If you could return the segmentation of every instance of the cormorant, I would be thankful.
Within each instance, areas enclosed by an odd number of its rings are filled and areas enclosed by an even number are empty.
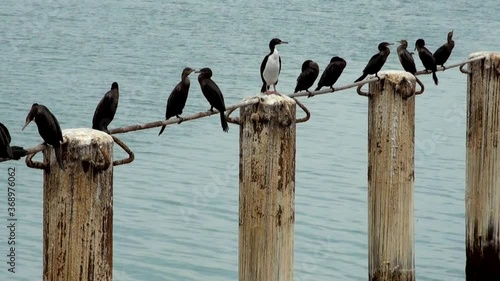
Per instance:
[[[222,128],[224,132],[228,132],[228,124],[224,114],[225,109],[226,110],[223,96],[219,88],[215,82],[211,79],[212,75],[212,72],[210,68],[203,68],[198,71],[194,73],[200,73],[198,77],[198,81],[200,85],[203,94],[212,107],[208,111],[213,111],[214,106],[220,113],[220,119]]]
[[[323,87],[330,87],[333,91],[333,86],[336,82],[342,73],[344,69],[346,66],[346,61],[338,56],[333,56],[335,57],[332,57],[329,64],[325,69],[318,83],[318,87],[314,90],[317,91],[319,90]]]
[[[187,67],[183,69],[181,76],[181,80],[175,87],[170,94],[167,101],[165,118],[167,120],[172,117],[175,116],[180,119],[179,124],[183,121],[183,118],[179,116],[182,112],[185,106],[188,96],[190,85],[190,80],[188,76],[196,70]],[[158,135],[161,135],[164,130],[167,126],[163,125]]]
[[[274,89],[274,93],[277,94],[276,86],[278,82],[278,78],[280,73],[281,67],[281,59],[279,55],[278,51],[274,46],[281,44],[288,44],[288,42],[283,41],[277,38],[273,38],[269,43],[270,53],[266,55],[261,64],[260,71],[261,77],[263,84],[261,89],[261,93],[270,94],[269,89],[272,84]]]
[[[107,126],[110,124],[114,117],[117,109],[119,98],[119,87],[117,82],[113,82],[110,89],[104,96],[100,101],[96,108],[93,118],[92,124],[92,129],[101,130],[99,131],[109,132]]]
[[[40,135],[44,141],[44,143],[50,145],[54,148],[57,161],[61,169],[64,170],[62,154],[60,143],[63,142],[62,132],[58,121],[54,115],[50,112],[48,108],[40,104],[34,103],[29,113],[26,118],[26,122],[22,129],[23,131],[31,121],[34,120],[37,126]]]
[[[437,49],[433,55],[435,62],[436,66],[441,66],[445,69],[444,65],[450,56],[455,44],[453,38],[452,40],[453,34],[453,30],[448,33],[447,38],[447,43],[443,44],[440,48]]]
[[[407,50],[408,44],[407,40],[402,40],[398,42],[401,44],[397,49],[397,52],[400,62],[404,69],[406,71],[414,75],[417,72],[415,63],[411,53]]]
[[[1,122],[0,124],[0,158],[18,160],[22,157],[26,156],[27,151],[22,148],[24,147],[14,146],[10,147],[11,138],[10,134],[7,128]]]
[[[438,79],[436,75],[437,66],[436,65],[435,60],[432,54],[425,46],[425,41],[422,39],[418,39],[415,44],[415,50],[417,50],[419,55],[419,57],[426,71],[430,70],[432,73],[433,79],[435,83],[435,85],[438,85]]]
[[[303,90],[310,93],[308,89],[313,85],[315,81],[319,74],[319,67],[317,63],[311,60],[307,60],[303,62],[301,70],[301,74],[297,77],[297,82],[294,93],[296,93]]]
[[[381,42],[378,46],[379,53],[376,54],[371,57],[367,65],[364,69],[363,71],[363,75],[361,76],[356,80],[353,82],[358,82],[362,80],[369,74],[375,74],[376,77],[379,78],[377,74],[381,69],[385,63],[387,58],[388,57],[390,53],[390,49],[388,47],[389,45],[393,45],[393,43]]]

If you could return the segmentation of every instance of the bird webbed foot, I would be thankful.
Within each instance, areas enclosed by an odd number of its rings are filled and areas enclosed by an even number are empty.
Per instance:
[[[184,120],[184,118],[178,115],[175,116],[180,120],[176,123],[178,124],[181,124]]]

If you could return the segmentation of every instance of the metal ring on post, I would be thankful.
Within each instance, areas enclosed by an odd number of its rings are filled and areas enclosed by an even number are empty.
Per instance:
[[[296,102],[298,106],[302,109],[303,109],[306,114],[306,116],[302,118],[300,118],[296,120],[296,123],[300,123],[305,122],[309,120],[311,115],[310,111],[298,100],[295,98],[293,98]]]
[[[109,167],[111,163],[110,156],[107,150],[103,150],[101,146],[99,146],[98,145],[97,141],[93,139],[92,141],[92,145],[94,146],[98,146],[101,156],[102,154],[102,158],[100,161],[88,160],[82,160],[82,164],[88,164],[92,165],[94,169],[99,170],[105,170]]]
[[[464,69],[464,66],[467,64],[462,64],[462,66],[461,64],[459,68],[460,72],[461,72],[465,74],[470,74],[470,71]]]
[[[45,170],[49,168],[49,163],[45,162],[41,162],[33,161],[32,158],[39,152],[35,152],[35,153],[27,155],[25,161],[26,165],[30,168],[39,169]],[[48,148],[46,147],[46,145],[44,149]]]
[[[226,116],[226,120],[230,123],[240,125],[240,121],[238,117],[233,118],[229,116],[232,112],[233,112],[238,108],[234,108],[232,109],[228,111],[227,110]]]
[[[116,166],[131,163],[134,159],[135,157],[133,152],[129,149],[127,145],[124,144],[121,140],[114,136],[112,136],[112,137],[116,144],[118,144],[124,151],[128,153],[129,157],[121,160],[117,160],[113,162],[113,166]]]
[[[362,84],[357,87],[357,91],[358,95],[369,97],[369,93],[367,92],[365,92],[361,91],[361,88],[366,84]]]
[[[420,84],[421,90],[419,91],[415,91],[415,95],[419,95],[423,93],[425,89],[424,84],[417,78],[419,77],[415,77],[416,78],[416,82],[417,82],[419,86]]]

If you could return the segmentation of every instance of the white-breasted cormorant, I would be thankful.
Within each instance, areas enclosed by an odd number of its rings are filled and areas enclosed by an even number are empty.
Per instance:
[[[175,116],[180,119],[178,123],[180,124],[183,120],[179,115],[181,115],[185,106],[188,96],[190,85],[190,80],[188,76],[196,70],[187,67],[183,69],[181,76],[181,80],[175,87],[170,94],[167,101],[165,118],[167,120],[172,117]],[[166,127],[167,126],[162,126],[162,127],[158,135],[161,135]]]
[[[453,34],[453,30],[448,33],[447,38],[447,43],[444,44],[434,52],[433,56],[435,60],[436,66],[441,66],[445,69],[444,65],[450,56],[455,44],[453,38],[452,40]]]
[[[271,85],[273,86],[274,92],[270,92],[277,94],[276,86],[278,82],[279,75],[281,70],[281,59],[279,55],[277,48],[276,50],[276,45],[283,44],[288,44],[288,42],[283,41],[277,38],[273,38],[269,43],[270,53],[266,55],[261,64],[260,71],[261,77],[263,84],[261,89],[261,93],[270,94],[269,90]]]
[[[403,66],[404,70],[414,75],[417,72],[415,63],[411,53],[407,50],[408,44],[407,40],[402,40],[398,42],[400,43],[400,44],[397,49],[397,53],[401,64]]]
[[[313,85],[319,74],[319,67],[317,63],[311,60],[307,60],[303,62],[301,69],[301,73],[298,77],[297,79],[297,83],[295,88],[294,93],[296,93],[303,90],[310,93],[308,89]]]
[[[363,71],[363,75],[358,78],[353,82],[358,82],[362,80],[369,74],[375,74],[375,76],[379,78],[377,74],[381,69],[385,63],[390,53],[390,48],[389,50],[388,46],[393,44],[394,43],[382,42],[378,45],[378,47],[379,53],[376,54],[371,57],[367,65],[364,69]]]
[[[323,87],[330,87],[333,91],[333,86],[336,82],[342,73],[344,69],[346,66],[346,62],[344,59],[337,56],[333,56],[335,57],[332,57],[329,64],[325,69],[319,81],[316,89],[314,90],[317,91],[319,90]]]
[[[6,126],[1,123],[0,124],[0,158],[18,160],[22,157],[26,156],[27,151],[22,148],[24,147],[14,146],[10,146],[11,138],[10,134]]]
[[[40,104],[34,103],[31,108],[31,109],[26,118],[26,122],[22,129],[23,131],[29,123],[34,120],[38,128],[39,133],[43,140],[45,144],[51,145],[55,151],[56,159],[61,169],[64,170],[63,160],[62,155],[61,144],[63,141],[62,132],[59,124],[56,118],[49,110],[46,106]]]
[[[226,110],[223,96],[220,89],[215,82],[211,79],[212,75],[212,72],[210,68],[203,68],[198,71],[194,72],[199,73],[198,80],[202,92],[206,99],[210,103],[211,107],[208,111],[213,111],[213,108],[216,108],[220,113],[220,119],[222,128],[224,132],[228,132],[228,124],[224,112]]]
[[[419,57],[426,71],[432,71],[432,74],[435,85],[438,85],[438,79],[436,75],[437,66],[436,65],[435,60],[432,54],[425,46],[425,41],[422,39],[418,39],[415,44],[415,50],[417,50],[419,55]]]
[[[92,128],[100,131],[109,132],[107,126],[110,124],[114,117],[116,112],[119,100],[119,87],[117,82],[113,82],[110,89],[99,102],[94,113],[92,124]]]

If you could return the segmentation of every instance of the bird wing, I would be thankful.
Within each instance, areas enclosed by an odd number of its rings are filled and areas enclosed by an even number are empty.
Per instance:
[[[7,144],[10,144],[11,140],[11,137],[9,132],[5,125],[4,126],[1,122],[0,125],[0,134],[3,134],[5,139],[7,142]]]
[[[375,72],[373,71],[369,71],[375,66],[381,64],[384,58],[383,57],[380,53],[376,53],[378,54],[373,55],[370,59],[368,63],[364,69],[363,72]]]
[[[261,64],[260,71],[261,78],[263,83],[265,84],[266,83],[263,76],[263,72],[267,63],[269,55],[270,54],[266,55]]]
[[[109,90],[103,97],[96,108],[93,119],[93,123],[100,122],[99,118],[103,119],[101,118],[113,119],[116,112],[117,107],[118,103],[118,99],[117,98],[113,98],[113,94],[112,90]]]
[[[176,102],[175,102],[178,97],[180,92],[181,92],[181,85],[182,81],[181,80],[171,92],[167,100],[166,113],[165,117],[167,119],[177,114],[175,112],[175,106]]]
[[[444,55],[446,52],[447,51],[446,44],[443,45],[436,50],[433,55],[434,58],[437,58]]]
[[[210,79],[206,79],[208,80],[203,84],[202,89],[202,91],[206,98],[213,107],[220,111],[225,111],[225,105],[223,96],[220,89],[214,81]]]

